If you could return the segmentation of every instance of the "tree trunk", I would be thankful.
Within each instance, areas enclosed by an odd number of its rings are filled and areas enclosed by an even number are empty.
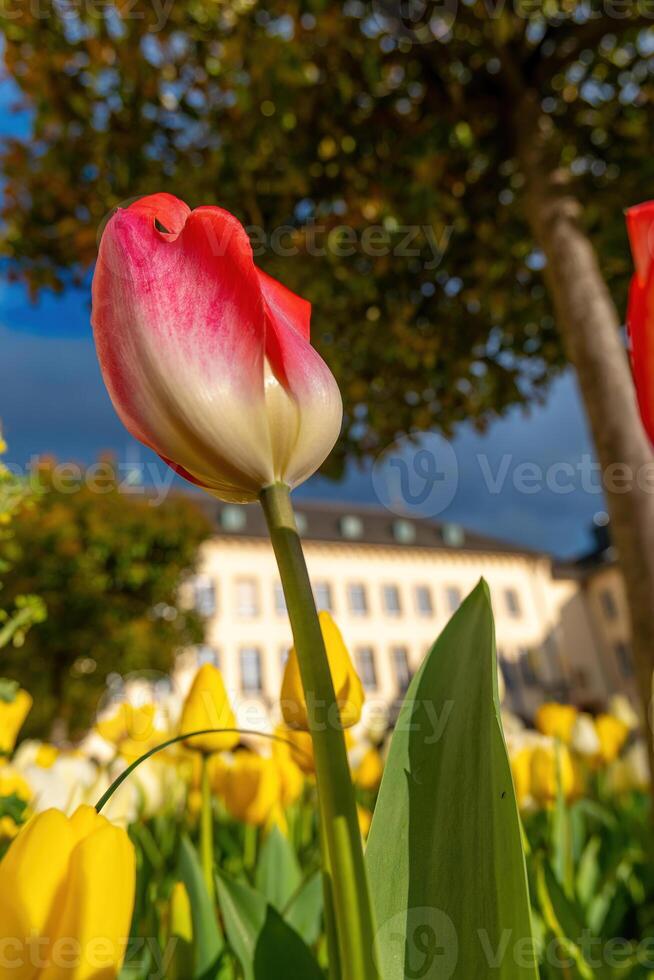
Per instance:
[[[576,370],[604,480],[612,532],[626,586],[632,629],[634,662],[647,729],[650,766],[654,778],[654,751],[652,735],[652,682],[654,666],[654,456],[641,422],[629,362],[620,330],[621,321],[601,273],[597,256],[580,222],[581,206],[569,189],[567,173],[554,168],[549,158],[554,135],[551,120],[541,113],[536,97],[527,93],[518,106],[514,123],[517,137],[518,155],[525,182],[525,212],[537,243],[547,259],[545,274],[567,355]]]

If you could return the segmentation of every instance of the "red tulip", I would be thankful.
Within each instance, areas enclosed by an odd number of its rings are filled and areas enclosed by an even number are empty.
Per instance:
[[[627,319],[630,338],[633,370],[641,413],[646,431],[654,445],[654,201],[628,209],[626,214],[628,231],[635,268],[630,288]]]
[[[339,435],[342,416],[342,402],[334,377],[310,343],[310,304],[255,267],[247,232],[233,215],[217,207],[200,207],[191,211],[185,203],[163,192],[139,200],[111,216],[103,235],[93,282],[93,327],[101,370],[116,411],[132,435],[157,452],[175,470],[223,500],[242,502],[256,500],[261,489],[280,480],[293,488],[318,469]]]

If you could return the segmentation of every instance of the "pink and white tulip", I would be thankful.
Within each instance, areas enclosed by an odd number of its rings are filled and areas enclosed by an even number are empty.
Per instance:
[[[93,282],[93,328],[102,373],[116,411],[132,435],[159,454],[174,470],[223,500],[239,502],[255,501],[263,488],[279,481],[294,487],[306,479],[321,465],[339,435],[343,406],[334,377],[310,343],[310,304],[256,267],[245,229],[233,215],[217,207],[200,207],[191,211],[186,204],[165,192],[145,197],[112,215],[103,234]]]

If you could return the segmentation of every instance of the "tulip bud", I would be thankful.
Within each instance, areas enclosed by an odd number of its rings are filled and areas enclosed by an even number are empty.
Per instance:
[[[156,726],[157,706],[151,703],[136,705],[123,701],[116,705],[111,711],[96,721],[96,731],[106,741],[112,744],[125,756],[129,756],[130,761],[134,761],[151,748],[165,740],[165,733]]]
[[[568,705],[550,702],[541,705],[537,711],[535,721],[536,727],[542,734],[559,739],[565,744],[569,744],[577,717],[579,711],[572,705]]]
[[[519,807],[523,808],[530,798],[531,794],[531,765],[533,750],[529,747],[523,747],[511,755],[510,762],[516,796]]]
[[[342,726],[346,728],[353,726],[359,721],[365,697],[363,688],[339,629],[329,613],[323,610],[319,615],[321,629],[324,640]],[[296,650],[292,648],[287,659],[281,693],[281,711],[286,722],[290,727],[308,731],[309,727],[305,697]]]
[[[16,682],[0,677],[0,755],[10,755],[13,751],[19,732],[32,706],[32,698],[28,692],[20,688]]]
[[[310,776],[315,774],[315,763],[312,738],[308,731],[289,728],[284,725],[279,725],[274,733],[284,740],[289,748],[291,759],[304,774]]]
[[[362,789],[366,791],[373,792],[378,789],[383,775],[384,767],[380,754],[376,748],[370,747],[364,754],[359,764],[355,769],[354,776],[355,783]]]
[[[307,479],[325,459],[339,434],[343,407],[336,381],[309,341],[310,304],[255,267],[246,229],[231,214],[217,207],[201,207],[191,211],[182,201],[164,193],[142,198],[112,215],[103,232],[93,283],[93,326],[100,366],[115,409],[130,433],[157,453],[179,473],[224,501],[255,501],[262,489],[279,481],[293,487]]]
[[[627,226],[635,268],[630,288],[627,318],[627,323],[631,344],[631,354],[634,378],[642,419],[650,439],[654,445],[654,202],[648,202],[627,210]]]
[[[559,744],[541,745],[534,748],[531,758],[530,775],[530,786],[531,794],[539,803],[547,805],[553,803],[556,799],[560,788],[564,798],[569,799],[574,793],[577,782],[572,759],[567,746]]]
[[[235,754],[232,764],[225,771],[222,787],[222,793],[227,809],[234,819],[256,826],[263,826],[274,818],[281,803],[281,788],[279,772],[272,758],[260,756],[248,751],[241,751]]]
[[[623,721],[609,714],[601,714],[596,720],[596,727],[600,745],[599,752],[601,761],[607,764],[617,758],[629,734],[629,729]]]
[[[0,968],[0,979],[73,977],[77,980],[90,980],[101,977],[113,980],[120,971],[129,934],[135,894],[135,858],[133,846],[125,832],[113,826],[91,807],[80,807],[69,819],[58,810],[48,810],[33,818],[16,837],[0,865],[0,919],[3,939],[9,939]]]
[[[229,701],[220,670],[211,664],[204,664],[198,671],[185,701],[180,722],[180,734],[214,728],[232,729],[232,731],[219,732],[187,739],[184,743],[190,749],[208,754],[231,749],[237,745],[240,739],[238,732],[233,731],[236,727],[236,721]]]

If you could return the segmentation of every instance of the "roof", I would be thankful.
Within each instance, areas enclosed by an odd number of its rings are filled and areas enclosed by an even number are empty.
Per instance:
[[[347,502],[326,502],[295,498],[294,505],[300,533],[305,541],[335,542],[353,545],[369,545],[478,553],[494,553],[541,557],[546,554],[464,528],[460,524],[398,516],[384,508]],[[195,501],[214,524],[219,535],[229,537],[267,538],[268,534],[262,508],[258,505],[233,505],[222,503],[206,495],[193,495]]]

